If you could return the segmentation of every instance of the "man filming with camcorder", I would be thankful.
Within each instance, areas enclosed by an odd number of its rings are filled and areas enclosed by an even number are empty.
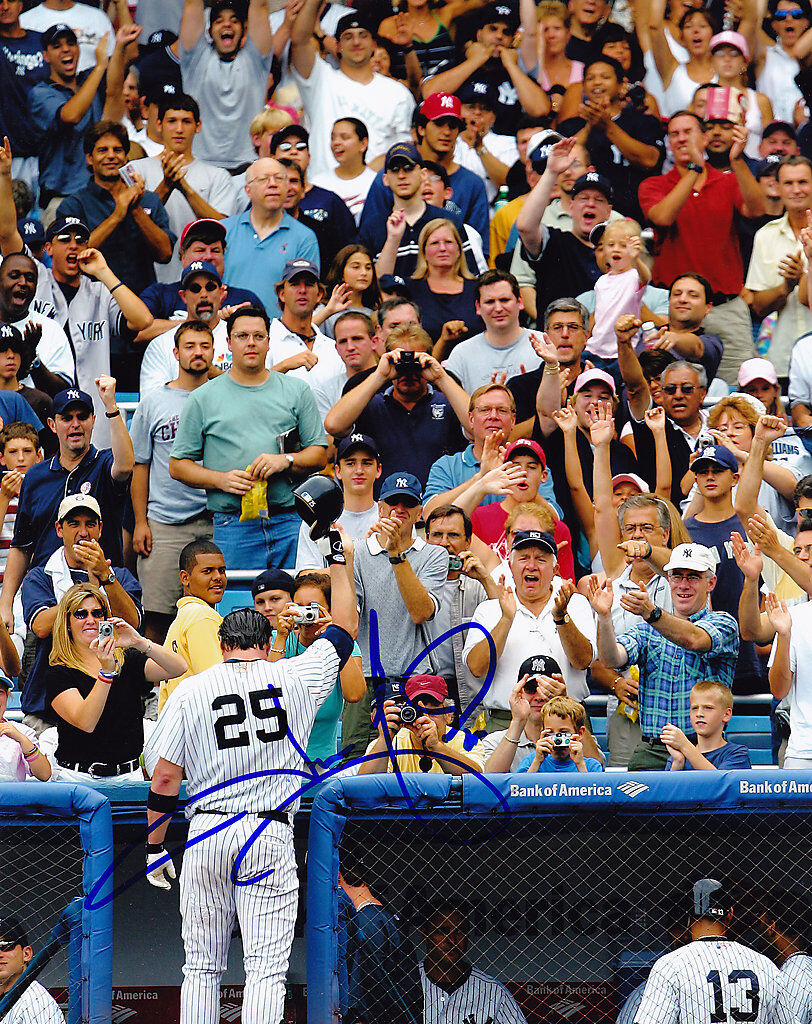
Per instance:
[[[412,675],[403,686],[402,691],[384,699],[382,713],[378,718],[378,737],[367,749],[366,758],[358,767],[358,774],[379,774],[398,770],[404,773],[443,773],[460,775],[470,771],[482,772],[482,760],[476,753],[464,749],[465,732],[453,728],[454,708],[444,679],[436,674]]]

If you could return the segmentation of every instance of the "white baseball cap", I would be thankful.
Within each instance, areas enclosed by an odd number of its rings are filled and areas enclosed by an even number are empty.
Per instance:
[[[622,483],[631,483],[637,487],[641,493],[650,493],[650,486],[638,474],[632,473],[621,473],[613,476],[611,480],[612,488]]]
[[[687,569],[699,572],[705,572],[709,571],[715,573],[717,568],[717,563],[713,553],[705,546],[689,542],[677,546],[673,550],[668,563],[663,567],[665,572],[677,569]]]
[[[737,377],[737,384],[743,387],[755,380],[762,380],[774,385],[778,384],[777,372],[773,363],[769,359],[754,357],[743,362],[740,366]]]

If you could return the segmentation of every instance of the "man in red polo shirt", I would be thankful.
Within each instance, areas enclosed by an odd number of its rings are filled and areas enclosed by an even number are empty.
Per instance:
[[[698,273],[707,278],[713,290],[713,307],[702,323],[706,330],[720,337],[724,344],[724,353],[717,374],[729,384],[735,385],[738,368],[744,360],[755,355],[748,307],[740,295],[743,285],[743,264],[733,211],[751,218],[760,217],[765,211],[763,196],[743,157],[748,132],[741,126],[736,127],[730,157],[732,173],[718,171],[705,162],[703,124],[696,114],[680,110],[669,119],[667,133],[676,166],[666,174],[645,179],[639,187],[639,201],[645,216],[655,226],[656,253],[653,271],[653,283],[669,288],[674,279],[687,272]]]

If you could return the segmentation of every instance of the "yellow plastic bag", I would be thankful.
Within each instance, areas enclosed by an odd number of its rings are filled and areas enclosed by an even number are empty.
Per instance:
[[[267,480],[258,480],[247,494],[242,497],[240,521],[254,520],[268,517]],[[251,467],[245,467],[247,471]]]

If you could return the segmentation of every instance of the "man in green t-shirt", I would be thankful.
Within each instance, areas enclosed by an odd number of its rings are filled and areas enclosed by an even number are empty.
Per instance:
[[[267,368],[269,318],[263,308],[247,306],[236,309],[227,320],[228,345],[232,353],[232,368],[192,393],[184,406],[172,450],[169,474],[186,485],[207,490],[207,506],[214,514],[214,541],[222,549],[228,569],[291,568],[295,563],[300,521],[294,510],[293,488],[298,480],[320,471],[326,464],[327,439],[312,393],[307,383]],[[261,515],[240,519],[243,508],[250,515],[245,497],[263,481],[267,487],[267,516],[264,501],[249,503],[259,507]]]

